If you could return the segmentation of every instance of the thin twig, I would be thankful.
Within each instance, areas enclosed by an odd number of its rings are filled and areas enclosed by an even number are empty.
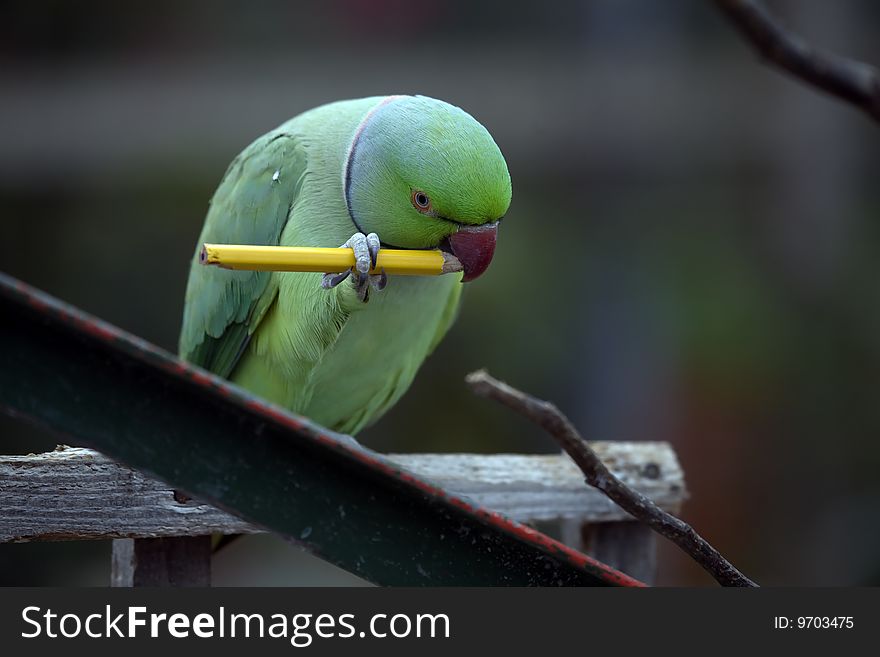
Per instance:
[[[767,61],[789,72],[797,78],[859,107],[880,123],[880,74],[877,69],[867,64],[815,49],[782,26],[760,3],[753,0],[715,0],[716,4],[741,33]]]
[[[475,394],[497,401],[517,412],[546,430],[570,456],[583,472],[588,484],[598,489],[624,510],[662,535],[675,543],[718,581],[722,586],[755,587],[755,583],[744,575],[729,562],[688,524],[657,507],[650,499],[630,488],[611,473],[566,417],[554,404],[536,398],[492,377],[484,369],[468,374],[465,381]]]

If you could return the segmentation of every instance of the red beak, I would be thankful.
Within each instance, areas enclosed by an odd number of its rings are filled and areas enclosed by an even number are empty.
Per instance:
[[[498,222],[476,226],[464,226],[448,238],[449,245],[452,252],[461,263],[464,271],[463,282],[474,280],[482,274],[488,267],[492,260],[497,240]]]

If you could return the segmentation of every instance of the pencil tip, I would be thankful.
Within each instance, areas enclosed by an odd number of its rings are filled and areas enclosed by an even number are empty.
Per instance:
[[[463,266],[457,257],[449,252],[442,252],[444,261],[442,267],[442,273],[445,274],[463,271]]]

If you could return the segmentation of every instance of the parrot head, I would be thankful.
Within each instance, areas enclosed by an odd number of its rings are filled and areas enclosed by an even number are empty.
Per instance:
[[[351,217],[361,231],[377,233],[384,244],[392,248],[439,248],[454,254],[463,265],[463,281],[472,280],[484,272],[493,258],[499,221],[507,211],[511,198],[510,176],[503,155],[488,131],[466,112],[445,102],[421,96],[390,96],[381,102],[363,119],[351,142],[344,173],[345,197]]]

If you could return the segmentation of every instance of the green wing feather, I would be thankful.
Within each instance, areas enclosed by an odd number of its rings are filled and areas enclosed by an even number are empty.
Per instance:
[[[188,282],[179,348],[180,356],[223,377],[229,377],[258,325],[277,297],[278,281],[270,272],[232,271],[199,265],[198,254],[203,242],[267,245],[278,245],[282,232],[299,193],[307,166],[305,151],[295,137],[284,133],[271,133],[256,140],[232,162],[213,197],[194,257]]]

